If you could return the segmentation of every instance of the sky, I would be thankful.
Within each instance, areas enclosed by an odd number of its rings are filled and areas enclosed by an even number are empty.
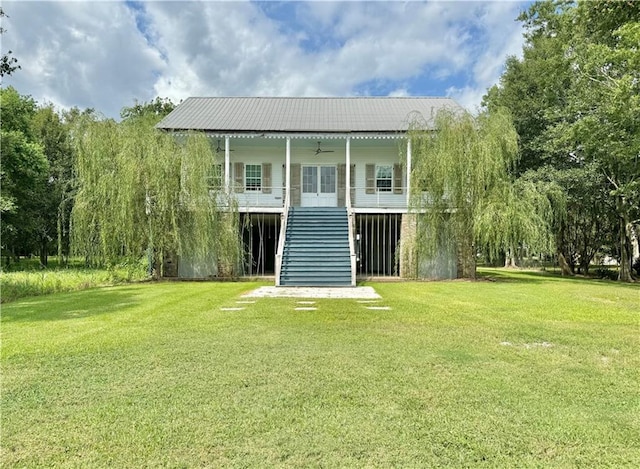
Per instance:
[[[60,108],[93,108],[108,117],[118,118],[121,108],[161,96],[177,103],[190,96],[448,96],[475,113],[487,89],[497,83],[508,55],[521,56],[523,28],[516,18],[531,2],[513,1],[344,1],[279,2],[271,1],[58,1],[2,0],[2,7],[8,18],[2,18],[1,52],[12,51],[22,68],[3,78],[2,86],[14,86],[21,94],[30,95],[40,104],[51,103]]]

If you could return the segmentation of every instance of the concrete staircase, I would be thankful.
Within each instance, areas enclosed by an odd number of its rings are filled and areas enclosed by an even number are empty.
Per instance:
[[[280,286],[351,286],[351,264],[349,242],[348,219],[346,209],[342,208],[317,207],[290,207],[288,215],[285,240],[280,277]]]

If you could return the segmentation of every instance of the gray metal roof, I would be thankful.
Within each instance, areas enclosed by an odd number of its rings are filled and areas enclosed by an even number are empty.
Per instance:
[[[456,111],[463,110],[453,99],[439,97],[327,97],[319,98],[275,97],[190,97],[180,104],[156,126],[161,129],[174,130],[203,130],[222,133],[245,132],[325,132],[329,133],[358,132],[395,132],[407,130],[409,124],[418,115],[429,123],[438,110],[446,108]]]

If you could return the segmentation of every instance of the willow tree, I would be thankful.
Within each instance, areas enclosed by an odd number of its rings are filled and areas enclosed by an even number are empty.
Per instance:
[[[208,184],[215,156],[205,135],[193,133],[178,138],[155,129],[150,119],[140,118],[117,123],[111,120],[84,120],[79,123],[73,134],[77,152],[75,167],[78,185],[78,190],[72,215],[72,244],[74,252],[85,257],[89,263],[106,265],[127,261],[138,262],[147,255],[156,275],[160,275],[161,261],[166,254],[174,253],[195,260],[210,259],[212,251],[218,254],[217,262],[234,265],[239,254],[237,230],[233,227],[238,218],[228,211],[219,209],[218,204],[230,207],[221,194],[213,193]]]
[[[499,110],[475,117],[470,114],[445,110],[438,113],[435,118],[436,132],[426,129],[424,125],[415,124],[409,133],[412,144],[412,210],[420,214],[418,227],[417,246],[423,256],[433,256],[443,250],[457,253],[462,278],[476,278],[476,256],[481,248],[495,257],[502,252],[515,252],[516,247],[524,244],[535,250],[548,248],[552,240],[547,231],[552,214],[550,199],[531,184],[516,184],[511,174],[518,155],[517,135],[509,114]]]

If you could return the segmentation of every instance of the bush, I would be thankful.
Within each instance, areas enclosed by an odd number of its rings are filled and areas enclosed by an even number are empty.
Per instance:
[[[598,278],[612,280],[617,280],[618,278],[618,272],[615,270],[610,269],[605,267],[599,267],[594,272],[596,277]]]
[[[632,266],[632,269],[635,270],[637,276],[640,276],[640,257],[637,257]]]

